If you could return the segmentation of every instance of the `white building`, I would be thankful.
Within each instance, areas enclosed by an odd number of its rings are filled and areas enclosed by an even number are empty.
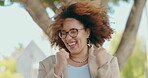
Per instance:
[[[42,52],[40,48],[36,45],[34,41],[31,41],[30,43],[25,49],[22,53],[17,60],[17,72],[23,75],[24,77],[25,78],[37,78],[39,63],[39,61],[44,60],[42,59],[46,58],[46,54],[45,56],[44,52]]]

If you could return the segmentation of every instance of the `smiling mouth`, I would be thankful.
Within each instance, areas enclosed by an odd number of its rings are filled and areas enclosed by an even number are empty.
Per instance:
[[[74,48],[76,44],[76,42],[69,42],[71,43],[67,43],[70,48]]]

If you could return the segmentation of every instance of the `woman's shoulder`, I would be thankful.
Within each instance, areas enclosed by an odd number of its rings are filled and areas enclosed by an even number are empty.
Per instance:
[[[47,64],[51,63],[55,63],[56,62],[56,58],[55,55],[51,55],[41,61],[40,62],[44,63],[42,64],[49,63]]]

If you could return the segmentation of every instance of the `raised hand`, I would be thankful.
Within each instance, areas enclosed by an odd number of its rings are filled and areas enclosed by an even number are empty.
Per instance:
[[[59,52],[58,51],[56,55],[57,57],[57,61],[54,71],[55,69],[54,73],[59,76],[61,76],[63,69],[64,71],[65,66],[67,66],[67,61],[69,58],[69,53],[67,52],[63,49],[62,48]]]
[[[94,51],[94,55],[96,56],[96,63],[97,63],[99,67],[101,67],[107,63],[107,51],[103,48],[101,47],[99,48]]]

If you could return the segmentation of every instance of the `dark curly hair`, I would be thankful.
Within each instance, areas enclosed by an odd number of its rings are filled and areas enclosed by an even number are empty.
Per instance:
[[[89,28],[91,30],[90,34],[89,39],[91,42],[93,44],[98,47],[104,43],[107,38],[108,41],[111,37],[111,34],[113,34],[113,30],[111,29],[109,25],[109,21],[108,17],[107,12],[103,7],[98,7],[100,6],[94,3],[96,2],[88,1],[82,1],[84,2],[79,2],[69,5],[64,5],[60,8],[61,12],[59,12],[55,18],[55,19],[54,23],[50,25],[48,31],[49,31],[48,33],[49,39],[51,43],[52,46],[55,45],[59,47],[60,48],[64,48],[66,51],[67,49],[66,47],[58,35],[58,31],[61,30],[61,29],[63,25],[63,21],[67,18],[73,18],[79,21],[83,24],[85,29]]]

